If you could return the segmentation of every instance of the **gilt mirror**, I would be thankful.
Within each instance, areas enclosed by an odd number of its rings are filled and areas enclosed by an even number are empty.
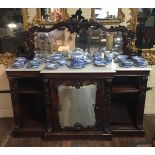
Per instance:
[[[34,23],[46,25],[47,23],[47,25],[56,23],[62,21],[66,20],[68,18],[67,9],[63,8],[37,8],[36,11],[36,15],[34,19],[33,20]]]
[[[91,17],[96,20],[102,23],[107,24],[118,24],[124,21],[125,19],[125,15],[122,10],[121,8],[91,8]]]

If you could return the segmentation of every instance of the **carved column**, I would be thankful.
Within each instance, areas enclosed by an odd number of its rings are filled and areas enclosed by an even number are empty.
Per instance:
[[[112,92],[111,87],[112,79],[106,79],[105,82],[106,89],[105,87],[104,92],[105,90],[104,95],[105,93],[104,102],[104,114],[103,112],[104,116],[103,115],[104,119],[104,122],[103,127],[104,125],[104,130],[106,133],[110,133],[110,126],[111,112],[111,98],[112,94],[111,96]]]
[[[45,107],[46,121],[46,126],[47,132],[51,132],[52,131],[51,116],[51,104],[50,100],[51,102],[50,97],[50,86],[49,79],[43,79],[44,91],[44,97]]]
[[[143,129],[143,117],[144,111],[145,99],[146,93],[147,83],[148,77],[140,77],[139,84],[139,96],[137,108],[136,120],[136,124],[138,129]]]
[[[104,107],[103,101],[104,97],[104,91],[103,93],[104,87],[103,89],[104,85],[104,83],[103,85],[101,80],[98,80],[97,82],[97,86],[96,99],[96,103],[94,108],[96,121],[96,125],[97,129],[102,130],[103,130],[103,120],[104,118],[103,119]]]
[[[18,88],[17,79],[13,78],[9,78],[10,87],[11,93],[12,102],[14,117],[14,121],[15,129],[20,129],[22,126],[22,117],[21,113],[22,114],[21,110],[21,106],[18,95]]]
[[[53,131],[58,131],[60,127],[59,120],[59,106],[58,91],[58,86],[60,85],[59,81],[55,80],[56,79],[51,79],[50,82],[51,93],[50,91],[51,95],[51,113],[52,123],[52,127]]]

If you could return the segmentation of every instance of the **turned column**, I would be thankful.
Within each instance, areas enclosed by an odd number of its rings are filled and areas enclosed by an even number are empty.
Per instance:
[[[52,110],[51,112],[51,106],[50,91],[50,84],[49,79],[43,79],[44,91],[44,99],[45,107],[46,121],[46,128],[47,132],[51,132],[52,130],[51,114]]]
[[[51,114],[52,126],[52,130],[54,131],[58,131],[60,129],[59,118],[59,104],[58,91],[59,81],[58,81],[54,79],[50,79],[50,86],[51,92],[50,90],[51,104]]]
[[[103,112],[104,116],[104,130],[107,134],[108,133],[111,131],[110,127],[111,113],[111,103],[112,93],[111,84],[112,86],[111,82],[112,84],[112,79],[106,79],[105,82],[105,86],[106,86],[104,90],[104,97],[105,95],[104,100],[104,114]]]
[[[104,80],[100,80],[97,82],[97,86],[96,101],[95,110],[96,122],[97,128],[102,130],[107,133],[110,133],[110,127],[111,111],[111,85],[112,79],[102,79]]]
[[[136,122],[136,125],[138,129],[143,129],[143,119],[144,111],[145,101],[146,93],[147,83],[148,77],[142,76],[144,77],[140,77],[139,84],[139,96],[137,106]]]
[[[19,100],[18,89],[18,85],[17,81],[18,79],[13,78],[9,78],[10,88],[11,92],[12,104],[13,108],[14,120],[15,129],[20,129],[22,126],[22,114],[21,105]]]

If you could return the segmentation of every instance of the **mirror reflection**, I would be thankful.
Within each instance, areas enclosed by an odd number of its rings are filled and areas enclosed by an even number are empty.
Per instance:
[[[125,18],[125,15],[121,8],[92,8],[91,11],[91,17],[96,20],[98,20],[98,21],[103,23],[107,25],[108,24],[118,24],[122,22],[124,22]]]
[[[24,40],[22,38],[23,36],[21,35],[24,30],[23,25],[23,23],[22,10],[18,8],[1,8],[0,11],[0,53],[9,52],[16,53],[22,49],[24,45]]]
[[[152,48],[155,43],[155,8],[139,8],[138,11],[137,23],[136,34],[136,38],[137,38],[136,42],[136,46],[140,48]]]
[[[66,51],[72,50],[76,48],[80,48],[81,49],[85,52],[88,52],[92,54],[96,51],[101,51],[103,52],[108,51],[122,53],[122,45],[123,41],[122,34],[121,32],[106,32],[100,29],[94,30],[90,29],[86,30],[82,29],[79,33],[71,34],[68,32],[64,30],[55,30],[49,33],[41,33],[43,32],[36,33],[35,38],[35,47],[36,49],[40,49],[41,51],[45,51],[48,53],[52,53],[58,51]]]
[[[53,22],[51,23],[55,22],[59,22],[65,20],[66,17],[65,10],[64,8],[41,8],[40,11],[41,14],[40,15],[42,20],[49,22]]]
[[[94,10],[95,18],[100,20],[101,19],[116,19],[118,15],[118,8],[94,8]]]

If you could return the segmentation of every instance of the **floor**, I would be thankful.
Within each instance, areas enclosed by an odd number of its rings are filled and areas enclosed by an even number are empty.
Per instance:
[[[152,143],[155,132],[155,115],[145,115],[144,118],[144,127],[146,131],[145,137],[140,138],[138,137],[114,137],[111,141],[91,140],[64,140],[48,141],[44,141],[40,138],[15,138],[11,136],[11,132],[13,124],[13,119],[9,118],[4,118],[0,119],[0,146],[15,147],[32,147],[30,146],[37,147],[35,146],[42,147],[47,146],[47,147],[51,146],[49,147],[125,147],[138,146],[138,143],[140,147],[142,143],[143,144],[146,144],[143,146],[152,146]]]

